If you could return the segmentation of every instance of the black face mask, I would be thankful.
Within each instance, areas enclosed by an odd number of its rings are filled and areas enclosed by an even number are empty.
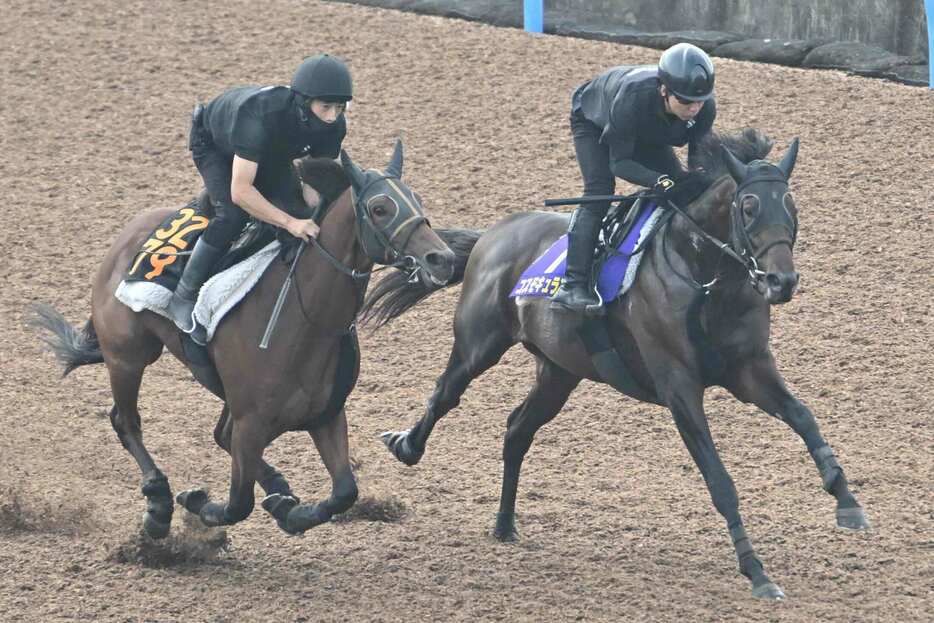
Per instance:
[[[303,127],[315,134],[325,134],[332,131],[339,123],[343,113],[337,117],[333,123],[329,123],[322,120],[310,110],[310,99],[296,98],[297,111],[300,123]]]

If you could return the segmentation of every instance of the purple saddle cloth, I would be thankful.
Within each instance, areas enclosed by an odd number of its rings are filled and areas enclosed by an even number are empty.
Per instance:
[[[642,253],[632,256],[633,252],[663,211],[652,202],[645,202],[633,225],[623,240],[617,247],[618,254],[611,255],[601,268],[597,281],[597,290],[605,303],[609,303],[627,290],[633,281]],[[557,291],[565,277],[568,236],[564,234],[557,240],[525,270],[510,293],[509,297],[552,297]]]

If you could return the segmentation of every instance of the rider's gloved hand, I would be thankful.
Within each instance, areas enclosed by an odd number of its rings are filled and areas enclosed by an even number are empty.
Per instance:
[[[709,177],[702,172],[694,171],[683,174],[675,180],[666,175],[660,176],[652,190],[658,193],[679,207],[685,207],[700,196],[709,186]]]
[[[665,174],[659,176],[653,187],[653,192],[661,195],[668,196],[668,193],[674,189],[676,185],[675,181],[669,176]]]

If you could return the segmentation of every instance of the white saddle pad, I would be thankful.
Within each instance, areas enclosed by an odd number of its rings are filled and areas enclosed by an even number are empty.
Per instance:
[[[201,289],[194,311],[195,319],[206,328],[208,341],[210,341],[224,316],[239,303],[256,284],[266,269],[278,254],[280,246],[279,241],[273,241],[256,253],[235,265],[211,277]],[[136,312],[148,310],[168,318],[166,308],[172,296],[172,292],[166,288],[155,283],[143,281],[121,281],[115,293],[116,298]]]

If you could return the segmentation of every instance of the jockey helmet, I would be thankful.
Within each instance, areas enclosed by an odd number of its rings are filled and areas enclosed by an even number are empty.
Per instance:
[[[669,48],[661,55],[658,65],[658,75],[663,85],[672,93],[684,100],[699,101],[710,99],[713,95],[715,75],[713,65],[708,55],[701,49],[691,44],[685,43],[679,43]]]
[[[319,99],[327,101],[346,102],[353,99],[351,74],[345,63],[338,58],[325,54],[319,54],[305,59],[294,73],[291,84],[291,90],[309,99]]]

